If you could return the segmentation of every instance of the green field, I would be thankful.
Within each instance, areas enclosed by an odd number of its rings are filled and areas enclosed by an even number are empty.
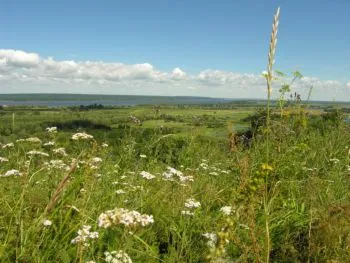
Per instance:
[[[116,262],[141,262],[260,262],[265,260],[268,243],[271,262],[347,262],[349,258],[350,172],[350,128],[345,119],[348,113],[339,111],[339,107],[321,104],[318,109],[299,104],[290,105],[281,111],[274,107],[271,116],[270,133],[266,132],[264,110],[253,107],[242,107],[238,104],[224,107],[184,105],[142,106],[97,109],[30,107],[7,107],[0,110],[0,203],[0,262],[106,262],[111,251],[117,251],[122,260]],[[239,135],[248,130],[253,131],[254,137],[247,142]],[[75,133],[86,133],[94,137],[75,139]],[[46,131],[47,127],[57,127],[57,132]]]

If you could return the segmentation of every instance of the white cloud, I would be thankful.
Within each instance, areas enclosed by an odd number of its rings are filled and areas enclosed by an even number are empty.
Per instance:
[[[254,74],[238,73],[212,69],[204,70],[196,74],[190,74],[178,67],[169,72],[159,70],[149,63],[136,64],[108,63],[101,61],[76,61],[72,60],[60,61],[51,57],[43,58],[35,53],[28,53],[23,51],[0,49],[0,93],[39,92],[51,92],[123,94],[144,95],[183,95],[237,98],[266,98],[266,85],[265,80],[260,73]],[[334,80],[323,80],[313,77],[304,77],[293,86],[293,90],[301,94],[302,98],[306,97],[310,86],[314,86],[312,99],[330,99],[350,100],[349,88],[350,84]],[[274,82],[274,95],[276,98],[279,84]]]
[[[0,49],[0,65],[4,66],[8,66],[29,67],[34,67],[38,65],[40,60],[39,55],[35,53],[29,53],[22,51],[18,50],[4,49]]]
[[[181,80],[186,78],[187,77],[187,73],[182,70],[181,69],[177,67],[178,68],[174,68],[174,70],[173,70],[171,75],[173,79],[177,80]]]

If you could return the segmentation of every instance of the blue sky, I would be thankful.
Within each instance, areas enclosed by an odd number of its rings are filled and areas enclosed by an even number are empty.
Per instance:
[[[189,95],[224,96],[255,95],[257,91],[225,93],[223,87],[210,91],[209,84],[202,88],[193,80],[198,74],[210,71],[231,73],[230,83],[225,82],[226,88],[239,86],[242,90],[242,80],[237,86],[233,80],[240,74],[247,74],[257,76],[266,68],[267,53],[273,15],[277,7],[281,6],[281,15],[275,68],[287,72],[299,69],[303,74],[322,86],[322,95],[328,87],[329,81],[336,81],[341,90],[339,97],[345,97],[350,90],[350,0],[322,1],[226,1],[168,1],[164,0],[148,1],[12,1],[0,1],[0,49],[21,51],[38,54],[42,61],[52,56],[55,62],[68,61],[82,62],[91,61],[100,61],[104,63],[121,63],[128,65],[150,64],[155,70],[170,74],[176,68],[181,69],[191,80],[175,82],[177,90]],[[39,92],[38,86],[45,86],[45,83],[27,82],[27,90],[16,80],[3,77],[11,70],[18,72],[19,68],[13,69],[8,68],[2,72],[4,84],[0,92],[5,93],[4,86],[16,92]],[[122,85],[133,86],[132,93],[137,93],[142,83],[122,83],[123,79],[116,83],[110,83],[104,90],[101,84],[105,78],[95,90],[100,93],[126,93],[129,89],[122,89]],[[159,86],[149,93],[163,95],[180,95],[168,88],[163,89]],[[88,92],[93,92],[93,83],[80,82],[80,86],[89,85]],[[52,92],[61,86],[57,83],[50,83]],[[74,84],[71,89],[81,92],[78,85]],[[42,78],[47,77],[47,72],[41,71]],[[330,86],[327,95],[334,95]],[[3,56],[10,56],[4,51]],[[152,86],[148,79],[147,85]],[[139,90],[140,95],[145,90]],[[252,85],[259,85],[253,81]],[[34,76],[38,78],[39,72]]]

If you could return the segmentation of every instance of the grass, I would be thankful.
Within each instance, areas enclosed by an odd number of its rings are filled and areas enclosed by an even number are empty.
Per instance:
[[[8,162],[1,162],[0,175],[11,169],[18,169],[23,176],[0,177],[0,200],[3,205],[0,215],[1,262],[86,262],[90,260],[102,263],[105,259],[104,252],[123,250],[135,262],[214,262],[220,258],[226,262],[237,260],[242,262],[264,261],[266,250],[263,198],[264,176],[268,176],[269,235],[271,239],[270,262],[296,262],[336,260],[344,263],[349,256],[347,245],[349,198],[349,127],[344,123],[323,122],[320,113],[310,116],[306,126],[299,124],[297,115],[279,119],[273,114],[269,148],[271,169],[262,166],[265,162],[265,139],[257,136],[250,148],[238,144],[236,151],[230,152],[227,126],[247,114],[240,111],[218,111],[208,115],[221,117],[227,122],[219,128],[207,128],[212,119],[207,117],[199,127],[190,123],[192,115],[185,111],[167,110],[163,117],[148,120],[150,112],[138,107],[122,111],[119,115],[119,110],[72,112],[65,110],[34,115],[29,111],[16,117],[15,131],[1,137],[3,144],[14,141],[14,147],[1,149],[1,157],[7,158]],[[105,229],[98,226],[98,217],[104,212],[116,208],[125,208],[153,216],[155,222],[144,227],[126,227],[121,224]],[[80,114],[91,121],[113,125],[111,130],[94,129],[92,125],[81,129],[94,136],[93,140],[74,141],[70,138],[77,132],[76,128],[58,130],[57,134],[46,133],[45,126],[49,121],[65,122],[76,118],[75,114]],[[99,238],[88,240],[89,247],[71,243],[83,225],[91,225],[91,231],[99,232]],[[163,175],[168,166],[174,167],[186,176],[193,176],[193,181],[182,182],[175,176],[173,181],[166,181]],[[146,119],[141,126],[135,125],[124,118],[135,113]],[[2,130],[11,129],[10,113],[1,116]],[[184,204],[189,197],[199,201],[202,206],[188,210]],[[43,143],[19,142],[15,140],[35,136],[39,137]],[[68,174],[66,170],[74,163],[74,159],[79,160],[79,168],[73,169],[67,180],[61,181]],[[46,163],[52,160],[61,160],[66,166],[54,168]],[[55,155],[52,148],[64,147],[68,156]],[[205,232],[217,235],[217,242],[208,243]],[[146,171],[156,176],[151,181],[140,176],[141,171]],[[49,157],[27,155],[32,150],[48,153]],[[185,122],[167,121],[168,115],[180,116]],[[225,215],[220,209],[225,206],[232,206],[232,215]],[[94,167],[91,163],[93,157],[100,157],[103,161]],[[55,145],[51,148],[44,145],[48,141],[54,141]],[[313,124],[315,118],[322,122],[323,126]],[[195,214],[191,216],[181,214],[185,210]],[[51,226],[44,226],[44,220],[51,220]],[[108,121],[111,116],[117,116],[120,126],[116,120]],[[55,116],[67,116],[62,121]],[[204,114],[197,108],[196,115]],[[110,145],[106,148],[102,147],[103,142]],[[165,125],[169,130],[158,129]],[[140,154],[148,156],[143,159]]]
[[[319,103],[313,108],[299,101],[288,101],[284,109],[270,100],[273,61],[275,50],[278,19],[278,13],[274,20],[269,59],[267,109],[253,110],[251,103],[210,105],[146,106],[96,109],[7,107],[0,110],[0,201],[2,205],[0,212],[0,262],[226,262],[348,262],[350,241],[350,126],[344,119],[349,117],[348,111]]]

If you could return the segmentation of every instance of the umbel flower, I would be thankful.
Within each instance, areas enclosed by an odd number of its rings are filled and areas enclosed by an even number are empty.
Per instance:
[[[148,225],[149,224],[154,223],[154,220],[152,215],[142,214],[137,211],[133,210],[131,211],[127,209],[121,208],[114,208],[116,209],[106,211],[99,216],[98,221],[99,227],[108,228],[112,226],[120,225],[124,225],[126,227],[136,227],[140,226],[143,227]]]
[[[91,239],[97,239],[99,236],[98,232],[90,232],[91,226],[87,225],[83,225],[81,229],[77,232],[78,235],[73,239],[71,241],[72,244],[82,244],[85,246],[89,246],[89,245],[88,241]]]
[[[93,139],[93,136],[86,133],[77,133],[73,135],[72,138],[74,140],[86,140]]]

